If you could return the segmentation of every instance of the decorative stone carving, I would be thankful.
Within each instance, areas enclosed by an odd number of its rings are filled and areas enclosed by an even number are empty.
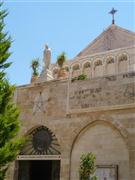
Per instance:
[[[36,114],[40,115],[38,114],[41,113],[45,114],[46,113],[46,109],[48,104],[49,95],[49,91],[46,89],[46,91],[39,92],[35,97],[34,101],[33,102],[33,115],[35,116]]]
[[[55,134],[46,127],[45,126],[41,126],[35,129],[29,134],[29,138],[27,142],[23,148],[22,149],[20,153],[22,155],[59,155],[60,153],[60,146],[55,135]]]

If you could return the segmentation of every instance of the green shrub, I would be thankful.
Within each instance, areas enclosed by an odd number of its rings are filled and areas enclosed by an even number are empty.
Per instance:
[[[88,75],[82,74],[77,77],[72,78],[71,82],[72,81],[73,82],[77,80],[87,80],[88,79],[87,76]]]
[[[81,158],[80,159],[80,166],[79,170],[80,180],[98,180],[98,179],[95,175],[94,177],[95,170],[96,172],[96,167],[95,163],[96,159],[95,155],[91,153],[85,153],[87,154],[82,154]]]
[[[87,80],[87,76],[88,75],[82,74],[78,76],[77,80]]]

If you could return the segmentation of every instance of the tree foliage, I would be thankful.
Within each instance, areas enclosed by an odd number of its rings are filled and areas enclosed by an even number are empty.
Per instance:
[[[2,3],[0,3],[0,180],[4,180],[10,161],[11,162],[15,159],[19,152],[20,148],[21,148],[24,141],[23,139],[15,138],[17,135],[20,126],[18,116],[19,118],[19,112],[17,108],[13,102],[13,96],[15,88],[15,86],[10,84],[6,77],[6,73],[5,71],[11,64],[11,62],[7,62],[8,59],[11,54],[8,49],[11,47],[11,37],[5,32],[4,31],[5,24],[4,23],[4,18],[8,15],[7,11],[2,9]]]
[[[11,45],[11,37],[7,35],[9,34],[3,32],[4,26],[5,28],[4,19],[7,15],[8,14],[6,10],[2,10],[2,3],[0,3],[0,79],[4,77],[4,74],[5,76],[4,70],[10,66],[12,64],[8,62],[6,62],[9,57],[12,54],[8,51]]]
[[[95,155],[91,153],[85,153],[87,154],[82,154],[81,158],[80,159],[80,167],[79,172],[80,176],[80,180],[98,180],[98,179],[95,175],[94,177],[95,170],[96,172],[96,167],[95,163],[96,159]]]

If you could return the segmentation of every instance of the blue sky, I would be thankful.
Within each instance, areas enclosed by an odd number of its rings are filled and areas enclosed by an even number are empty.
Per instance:
[[[69,59],[74,57],[77,54],[98,35],[111,24],[111,17],[108,13],[112,7],[116,8],[118,11],[115,18],[116,20],[116,24],[122,27],[130,30],[135,32],[135,16],[134,12],[135,8],[135,1],[120,1],[116,0],[112,1],[107,0],[103,1],[70,1],[40,1],[32,0],[34,1],[8,0],[4,0],[4,8],[8,8],[9,14],[5,21],[6,25],[6,29],[12,37],[13,43],[11,49],[12,55],[9,60],[13,62],[12,66],[8,70],[8,77],[12,83],[17,85],[26,84],[30,82],[31,74],[30,64],[33,58],[40,58],[42,61],[44,46],[47,42],[52,51],[52,62],[55,63],[57,55],[63,51],[65,51]]]

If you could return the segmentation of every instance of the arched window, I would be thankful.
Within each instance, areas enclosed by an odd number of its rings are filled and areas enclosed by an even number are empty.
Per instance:
[[[28,136],[28,140],[22,149],[20,153],[20,155],[55,155],[60,154],[60,146],[56,137],[51,130],[44,126],[40,126],[38,127],[30,132],[31,133],[26,136]]]
[[[67,66],[64,66],[64,70],[65,70],[63,73],[63,77],[66,78],[68,78],[69,74],[69,66],[65,65]]]
[[[91,67],[90,62],[85,62],[83,66],[83,74],[87,75],[88,79],[89,78],[91,77]]]
[[[72,77],[78,77],[80,74],[80,68],[79,64],[76,64],[72,66]]]
[[[118,73],[127,72],[128,70],[128,58],[126,54],[121,54],[118,58]]]
[[[101,60],[97,60],[94,64],[94,77],[99,77],[103,76],[103,68],[102,61]]]
[[[58,75],[58,68],[55,68],[53,71],[53,75],[54,79],[57,79]]]
[[[106,75],[116,74],[115,73],[115,62],[114,57],[108,57],[106,60]]]
[[[70,67],[66,66],[64,67],[67,72],[69,72],[69,68]]]

